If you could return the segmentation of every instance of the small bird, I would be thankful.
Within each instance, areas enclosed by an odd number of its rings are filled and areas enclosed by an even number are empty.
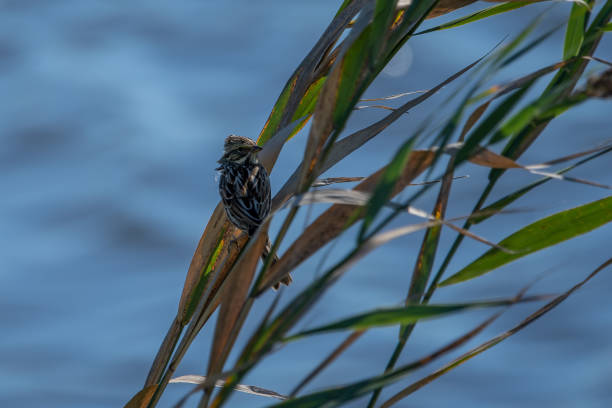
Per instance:
[[[249,236],[253,235],[259,226],[270,212],[271,200],[271,192],[269,176],[265,168],[259,161],[257,154],[262,148],[249,138],[235,135],[231,135],[226,138],[224,145],[224,154],[218,162],[220,166],[215,170],[220,170],[219,191],[228,219],[239,229],[246,232]],[[271,249],[270,239],[266,235],[266,242],[262,257],[264,261],[268,256]],[[287,286],[293,279],[288,275],[280,281]],[[273,264],[279,259],[275,256],[271,263]],[[276,284],[275,290],[281,285]]]

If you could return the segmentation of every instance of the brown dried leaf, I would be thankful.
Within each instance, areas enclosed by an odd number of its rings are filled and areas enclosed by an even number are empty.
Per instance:
[[[221,296],[221,306],[218,318],[212,347],[210,352],[208,373],[210,375],[220,372],[235,340],[236,336],[232,336],[232,332],[236,323],[245,300],[255,272],[256,266],[265,245],[267,234],[263,231],[257,235],[257,241],[245,256],[240,257],[234,267],[234,272],[229,276],[227,276],[228,281]],[[233,262],[227,264],[232,266]]]
[[[177,316],[172,323],[157,353],[153,364],[150,369],[149,373],[145,382],[145,386],[156,384],[160,379],[163,372],[170,359],[184,326],[179,321]]]
[[[351,153],[373,138],[402,116],[406,112],[423,102],[435,94],[441,89],[462,75],[480,62],[483,58],[479,58],[459,71],[450,76],[440,83],[419,96],[405,103],[385,117],[369,126],[354,133],[336,142],[332,148],[325,162],[317,171],[319,175],[328,170]],[[279,208],[297,190],[298,184],[298,178],[304,166],[304,162],[302,162],[273,198],[272,207],[273,211]]]
[[[462,141],[464,140],[465,136],[473,126],[480,118],[484,113],[492,101],[494,99],[492,98],[475,109],[466,122],[464,126],[459,140]]]
[[[349,219],[354,222],[363,216],[361,207],[350,205],[337,204],[332,206],[314,221],[291,246],[271,269],[268,274],[262,287],[270,286],[277,280],[291,271],[298,265],[340,234],[347,226]],[[410,182],[431,165],[436,152],[426,151],[412,151],[402,175],[393,189],[392,196],[396,195],[406,187]],[[356,186],[355,190],[366,192],[373,192],[385,170],[383,167]],[[361,210],[361,213],[354,213]]]
[[[343,48],[339,53],[323,86],[316,104],[303,160],[304,164],[301,168],[298,179],[298,191],[302,190],[315,169],[324,147],[335,127],[334,118],[337,113],[337,105],[340,82],[343,78],[343,67],[345,60],[346,52],[353,46],[355,42],[370,23],[374,14],[374,2],[366,2],[361,9],[356,23],[352,28],[343,44]]]
[[[136,394],[123,408],[146,408],[150,401],[158,386],[157,384],[153,384],[145,387]]]
[[[469,159],[470,162],[478,165],[493,168],[521,168],[523,167],[508,157],[502,156],[489,150],[484,148],[479,148],[481,149],[476,150],[473,154]]]
[[[222,204],[219,203],[212,214],[198,245],[195,252],[188,270],[178,309],[178,317],[182,324],[188,323],[184,319],[188,308],[188,304],[191,299],[194,289],[199,282],[210,258],[217,246],[219,238],[223,230],[230,228],[230,223],[227,218]]]
[[[440,16],[466,6],[475,2],[477,0],[440,0],[437,4],[435,8],[431,11],[427,17],[428,19]]]
[[[365,333],[365,330],[357,330],[353,332],[338,346],[318,365],[297,385],[291,393],[289,397],[294,397],[298,392],[321,372],[336,359],[358,339]]]

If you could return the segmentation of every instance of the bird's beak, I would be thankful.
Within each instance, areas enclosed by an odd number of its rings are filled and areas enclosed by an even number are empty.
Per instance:
[[[253,152],[258,152],[262,150],[264,148],[260,146],[255,145],[257,146],[253,146],[252,149]]]

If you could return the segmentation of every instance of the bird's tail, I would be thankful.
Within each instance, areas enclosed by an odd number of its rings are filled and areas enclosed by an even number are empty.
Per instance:
[[[266,243],[263,251],[261,257],[263,262],[265,262],[269,255],[271,250],[271,243],[268,236],[266,238]],[[290,274],[288,274],[282,278],[280,282],[276,283],[273,287],[277,291],[280,287],[280,283],[288,286],[292,282],[292,278]],[[279,259],[278,257],[275,253],[270,266],[273,266]]]

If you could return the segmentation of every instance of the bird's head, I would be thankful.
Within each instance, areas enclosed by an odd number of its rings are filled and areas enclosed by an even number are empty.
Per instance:
[[[224,145],[224,153],[222,157],[219,161],[219,163],[227,163],[242,164],[246,161],[254,163],[258,162],[257,154],[262,148],[256,144],[256,142],[249,138],[235,135],[231,135],[226,138]]]

